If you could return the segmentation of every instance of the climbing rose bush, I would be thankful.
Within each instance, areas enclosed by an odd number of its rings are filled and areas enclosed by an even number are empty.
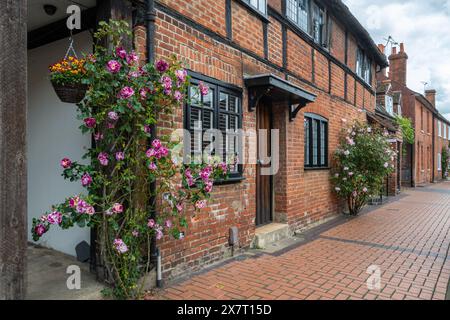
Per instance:
[[[350,215],[357,215],[367,203],[371,196],[378,195],[382,187],[385,178],[394,171],[394,162],[397,155],[388,142],[388,133],[378,128],[375,128],[357,122],[343,130],[338,148],[334,155],[335,166],[332,178],[336,194],[347,203]]]
[[[74,226],[97,228],[99,235],[97,244],[115,295],[119,298],[139,298],[143,289],[139,279],[149,271],[150,245],[153,236],[160,240],[165,234],[179,240],[184,237],[191,215],[205,207],[212,191],[215,180],[227,178],[228,165],[213,157],[207,158],[205,162],[186,165],[177,153],[172,152],[178,143],[165,136],[150,142],[152,125],[156,123],[159,114],[170,114],[184,106],[189,78],[185,69],[175,59],[158,61],[154,64],[139,65],[139,57],[135,52],[126,50],[120,45],[123,35],[130,36],[127,23],[122,21],[100,22],[100,28],[95,35],[98,42],[108,36],[113,45],[112,50],[97,44],[93,54],[86,56],[84,83],[89,86],[86,96],[78,106],[78,116],[82,123],[80,128],[82,132],[93,136],[93,144],[82,158],[89,160],[87,164],[66,157],[60,161],[63,178],[78,183],[86,189],[86,193],[70,196],[39,218],[33,219],[32,234],[34,240],[38,240],[53,227],[70,228]],[[207,94],[208,87],[201,83],[198,89],[198,95]],[[157,181],[156,191],[151,195],[149,185]],[[152,220],[150,212],[157,208],[157,218]],[[149,203],[155,197],[157,202]]]

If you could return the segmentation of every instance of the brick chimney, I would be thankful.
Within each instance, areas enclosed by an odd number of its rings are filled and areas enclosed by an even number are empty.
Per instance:
[[[428,101],[432,104],[435,109],[436,107],[436,90],[432,89],[425,91],[425,95]]]
[[[406,86],[407,80],[407,64],[408,56],[404,49],[404,45],[402,42],[400,45],[400,51],[401,52],[397,53],[397,47],[393,47],[391,55],[389,57],[390,66],[389,69],[389,78],[394,82],[394,86],[400,85],[401,86]]]
[[[388,79],[387,76],[387,68],[385,67],[378,73],[377,74],[377,81],[382,81]],[[385,46],[382,44],[378,44],[378,48],[380,52],[386,55],[387,58],[386,46]]]

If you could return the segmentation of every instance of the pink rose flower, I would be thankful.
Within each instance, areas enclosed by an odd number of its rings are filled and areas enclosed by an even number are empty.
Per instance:
[[[178,70],[175,72],[176,78],[177,76],[178,86],[179,86],[186,81],[186,78],[187,74],[186,70],[182,69],[183,70]]]
[[[168,219],[168,220],[165,221],[165,227],[169,229],[171,228],[173,224],[172,225],[172,221]]]
[[[94,128],[96,124],[96,122],[95,118],[89,117],[91,118],[88,118],[84,119],[84,124],[85,122],[86,127],[90,128]]]
[[[126,56],[126,60],[129,65],[133,65],[137,63],[139,61],[139,57],[137,56],[135,52],[132,52]]]
[[[163,237],[163,233],[162,230],[158,229],[156,232],[156,239],[159,240]]]
[[[84,187],[86,187],[93,183],[91,182],[93,181],[91,176],[87,173],[86,173],[82,176],[81,180],[83,188]]]
[[[119,114],[118,116],[117,112],[113,111],[110,111],[108,114],[108,118],[113,121],[117,121],[119,118]]]
[[[98,159],[101,165],[103,166],[107,166],[109,163],[109,157],[107,153],[103,152],[102,152],[98,155]]]
[[[150,228],[154,228],[156,225],[156,223],[154,219],[149,219],[148,222],[147,226]]]
[[[210,182],[207,182],[205,188],[204,188],[206,192],[210,193],[212,190],[213,186],[213,182],[212,181],[208,181]]]
[[[114,74],[119,72],[121,68],[121,64],[117,61],[115,60],[111,60],[107,62],[107,69],[110,73]]]
[[[67,158],[63,158],[60,163],[61,166],[65,169],[66,169],[70,168],[72,164],[71,160]]]
[[[201,209],[205,208],[207,203],[206,200],[200,200],[198,201],[197,201],[195,205],[197,207],[195,208]]]
[[[125,157],[124,152],[116,152],[115,157],[117,161],[121,161],[124,160]]]
[[[132,233],[133,237],[139,237],[140,234],[139,233],[137,230],[133,230]]]
[[[123,205],[119,203],[115,203],[112,208],[113,213],[119,214],[117,213],[122,213],[124,208],[123,209]]]
[[[69,205],[71,208],[75,208],[79,202],[80,200],[81,199],[77,196],[72,198],[69,200]]]
[[[127,55],[127,54],[126,50],[122,47],[117,47],[116,50],[116,55],[122,59],[125,59]]]
[[[157,152],[154,148],[151,148],[146,151],[146,156],[149,158],[156,156]]]
[[[181,212],[183,209],[183,205],[182,204],[177,204],[176,207],[176,209],[179,211],[177,212]]]
[[[139,94],[143,100],[144,99],[147,97],[147,89],[145,88],[141,88],[139,91]]]
[[[44,225],[43,224],[39,224],[35,227],[34,231],[38,236],[42,236],[47,231]]]
[[[150,134],[151,133],[151,129],[150,126],[146,125],[144,125],[143,129],[145,133]]]
[[[153,162],[151,162],[148,167],[150,169],[148,170],[155,171],[157,170],[157,165]]]
[[[89,215],[91,215],[91,216],[95,214],[95,209],[94,207],[90,205],[86,205],[84,209],[84,212]]]
[[[158,60],[160,61],[156,62],[156,69],[160,72],[162,73],[168,70],[169,66],[169,64],[164,60]]]
[[[123,87],[125,88],[122,88],[119,94],[119,97],[123,99],[127,99],[134,95],[134,91],[131,87],[127,86]]]
[[[47,221],[51,224],[56,225],[60,225],[62,221],[62,214],[59,212],[56,211],[51,213],[47,216]]]
[[[128,251],[128,247],[127,246],[123,241],[122,239],[115,239],[113,243],[114,246],[116,250],[119,254],[123,254],[127,252]]]
[[[209,87],[202,82],[200,82],[198,86],[200,93],[202,96],[206,96],[207,95],[209,91]]]
[[[182,99],[182,95],[180,91],[176,90],[174,93],[174,99],[178,101],[181,101]]]
[[[156,149],[160,148],[162,145],[161,141],[158,139],[156,139],[152,141],[152,146]]]

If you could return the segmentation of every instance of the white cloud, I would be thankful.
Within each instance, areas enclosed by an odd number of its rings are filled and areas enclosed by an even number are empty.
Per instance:
[[[450,116],[450,31],[450,0],[380,0],[375,3],[370,0],[344,0],[344,2],[371,34],[376,43],[386,43],[386,39],[391,35],[397,43],[404,42],[406,50],[409,56],[408,65],[408,87],[419,92],[423,92],[423,81],[428,82],[427,88],[433,88],[437,90],[437,107],[443,115]]]

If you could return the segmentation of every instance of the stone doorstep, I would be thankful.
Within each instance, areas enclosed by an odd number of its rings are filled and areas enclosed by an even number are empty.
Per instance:
[[[271,245],[276,243],[282,240],[289,238],[291,235],[290,229],[288,224],[273,223],[257,228],[255,232],[255,236],[254,240],[252,244],[252,248],[257,249],[267,249]]]

